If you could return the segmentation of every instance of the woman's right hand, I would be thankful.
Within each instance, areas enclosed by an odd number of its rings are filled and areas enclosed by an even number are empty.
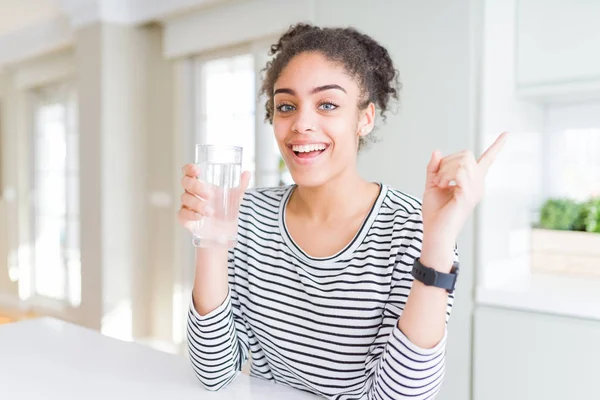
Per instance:
[[[181,204],[178,216],[179,223],[191,232],[193,232],[196,222],[206,216],[211,216],[214,211],[208,205],[211,194],[208,186],[197,178],[200,173],[199,168],[194,164],[186,164],[182,169],[184,175],[181,182],[184,192],[181,197]],[[239,206],[239,204],[248,186],[250,174],[247,170],[241,174],[240,185],[233,193]]]

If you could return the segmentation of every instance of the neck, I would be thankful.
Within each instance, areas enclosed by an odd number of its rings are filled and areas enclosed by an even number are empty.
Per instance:
[[[347,173],[330,180],[321,186],[311,187],[300,186],[296,187],[288,204],[292,208],[295,213],[303,215],[312,220],[326,221],[334,219],[339,219],[354,214],[360,206],[364,204],[365,200],[365,196],[372,197],[374,188],[374,184],[367,181],[360,177],[357,171],[351,171]]]

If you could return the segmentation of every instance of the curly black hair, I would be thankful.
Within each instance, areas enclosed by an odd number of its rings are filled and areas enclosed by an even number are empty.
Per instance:
[[[398,100],[398,94],[401,86],[398,80],[399,73],[394,67],[392,60],[387,50],[371,37],[351,27],[343,28],[323,28],[309,24],[302,23],[292,26],[282,35],[277,43],[271,46],[269,55],[275,56],[266,66],[263,70],[264,76],[261,94],[266,95],[266,120],[273,123],[274,103],[273,95],[275,82],[293,57],[304,52],[318,52],[324,55],[327,59],[344,67],[347,72],[356,79],[361,89],[362,95],[358,105],[359,109],[364,110],[372,101],[380,112],[384,121],[392,98]],[[365,137],[361,137],[359,143],[359,150],[366,144]],[[370,141],[376,140],[372,135],[368,135]]]

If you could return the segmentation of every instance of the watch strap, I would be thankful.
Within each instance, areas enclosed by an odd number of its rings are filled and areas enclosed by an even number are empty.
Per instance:
[[[447,290],[450,294],[454,291],[458,275],[459,267],[459,262],[454,262],[450,273],[444,273],[423,265],[417,257],[414,262],[411,275],[417,280],[428,286],[438,287]]]

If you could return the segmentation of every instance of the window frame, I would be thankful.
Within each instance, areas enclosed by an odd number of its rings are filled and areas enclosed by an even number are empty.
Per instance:
[[[250,45],[242,45],[218,50],[192,57],[192,61],[194,74],[194,96],[193,113],[194,117],[193,122],[193,135],[192,142],[200,144],[208,144],[208,132],[202,129],[202,123],[206,121],[206,116],[203,110],[206,100],[205,96],[206,92],[203,86],[204,81],[203,68],[206,64],[216,60],[233,58],[247,55],[251,56],[254,66],[254,71],[256,74],[256,57]],[[257,164],[256,159],[258,142],[257,137],[256,123],[257,117],[257,108],[255,107],[253,116],[255,123],[253,128],[254,142],[254,154],[252,154],[254,169],[252,172],[251,187],[255,177]],[[244,158],[248,157],[245,148]],[[255,92],[259,89],[255,86]]]
[[[29,186],[30,200],[28,208],[29,254],[27,266],[21,266],[28,268],[29,282],[19,279],[19,289],[20,297],[32,311],[42,310],[67,319],[75,320],[75,312],[81,305],[81,292],[78,304],[73,304],[70,300],[69,289],[67,245],[61,248],[65,278],[65,291],[62,299],[53,298],[39,293],[36,287],[36,245],[37,221],[39,215],[38,204],[38,189],[36,185],[37,175],[37,141],[39,137],[36,113],[40,106],[49,103],[41,97],[46,97],[53,101],[62,102],[66,107],[65,119],[66,125],[66,131],[65,136],[76,135],[76,171],[70,171],[68,165],[70,159],[67,153],[64,170],[65,176],[65,235],[68,235],[70,218],[75,218],[79,226],[76,232],[81,233],[80,210],[72,215],[69,211],[68,176],[74,172],[77,176],[77,187],[79,187],[80,176],[79,159],[79,145],[80,135],[78,127],[78,110],[76,86],[74,80],[66,79],[44,85],[30,88],[27,92],[28,103],[29,137],[29,144],[28,149],[31,162],[29,172]],[[79,237],[79,261],[81,264],[81,243]],[[75,195],[78,200],[80,195],[78,190]],[[82,272],[82,267],[80,267],[80,281]],[[68,115],[71,111],[76,115]],[[69,147],[67,143],[67,152]]]

